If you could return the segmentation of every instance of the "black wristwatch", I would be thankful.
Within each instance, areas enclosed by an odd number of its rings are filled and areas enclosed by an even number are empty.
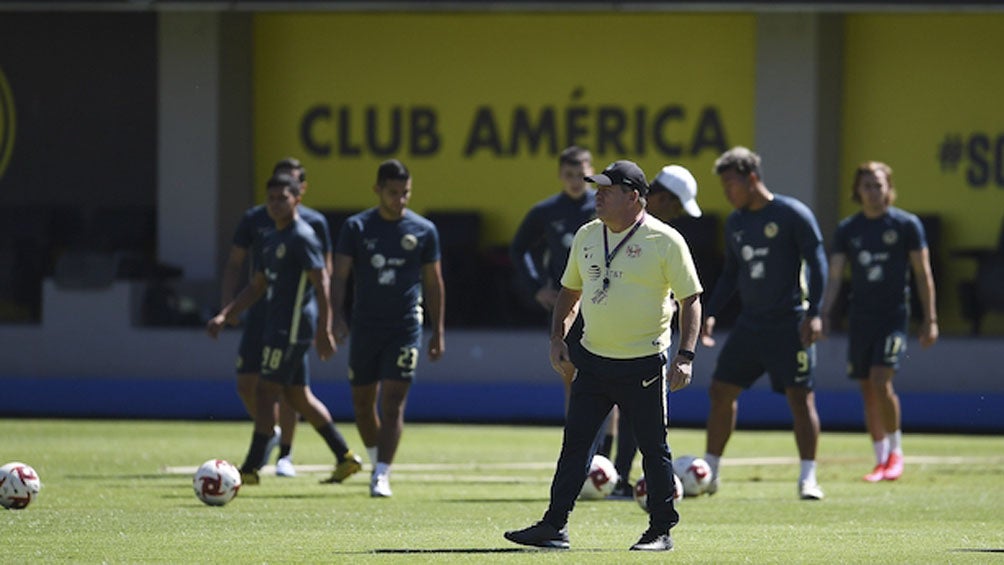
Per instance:
[[[677,351],[677,355],[685,358],[690,361],[693,361],[695,358],[695,352],[690,350],[681,349]]]

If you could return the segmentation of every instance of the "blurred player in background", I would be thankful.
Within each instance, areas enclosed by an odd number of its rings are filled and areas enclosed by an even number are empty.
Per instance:
[[[370,493],[372,497],[390,497],[392,493],[389,480],[392,465],[403,431],[406,401],[419,359],[424,315],[429,314],[431,333],[427,350],[430,360],[437,361],[444,352],[444,312],[445,294],[440,261],[439,237],[435,224],[406,208],[413,190],[410,171],[399,161],[393,158],[380,164],[373,189],[378,199],[377,206],[348,218],[341,229],[334,257],[333,300],[336,338],[340,344],[350,335],[344,307],[348,277],[354,274],[354,297],[351,319],[349,374],[357,427],[373,466]]]
[[[898,479],[903,473],[903,459],[900,403],[892,382],[906,348],[910,297],[909,277],[911,268],[917,285],[922,312],[919,340],[924,348],[935,344],[939,333],[935,303],[935,289],[924,228],[918,217],[895,207],[896,194],[891,168],[885,163],[871,161],[860,164],[856,171],[852,189],[852,199],[861,205],[861,211],[843,220],[837,228],[829,265],[829,280],[822,311],[825,328],[834,303],[839,295],[846,266],[850,265],[851,278],[850,287],[848,376],[858,381],[863,399],[866,425],[873,442],[877,466],[863,478],[869,482]]]
[[[221,306],[233,301],[246,261],[248,265],[248,273],[253,274],[257,268],[256,259],[260,254],[261,243],[265,235],[276,227],[264,204],[246,210],[237,228],[222,277]],[[255,391],[261,367],[262,337],[266,305],[264,301],[259,301],[252,305],[244,319],[244,330],[239,348],[237,362],[237,391],[249,415],[255,417]],[[291,451],[298,415],[281,399],[276,407],[278,424],[267,449],[262,465],[266,464],[272,450],[278,447],[279,451],[276,463],[276,476],[295,477]],[[313,228],[321,244],[327,268],[331,273],[331,239],[327,221],[321,213],[300,204],[298,211],[301,218]],[[300,182],[301,199],[307,188],[306,171],[298,159],[290,157],[278,161],[273,169],[273,174],[281,173],[290,174]]]
[[[813,389],[812,371],[815,364],[815,343],[822,334],[822,323],[819,312],[827,268],[819,227],[811,210],[797,199],[771,192],[763,182],[760,156],[744,147],[735,147],[722,154],[715,163],[726,197],[735,210],[727,217],[725,229],[726,254],[724,269],[707,304],[707,315],[702,330],[702,340],[706,346],[714,346],[712,335],[718,313],[738,286],[742,305],[739,317],[718,357],[709,392],[711,406],[708,418],[705,459],[712,468],[713,478],[708,492],[712,494],[718,490],[720,459],[735,426],[739,395],[767,371],[774,392],[785,394],[793,419],[793,429],[800,458],[799,497],[804,500],[821,500],[824,495],[816,479],[816,454],[820,429]],[[808,282],[807,299],[802,281]]]
[[[595,218],[596,214],[595,192],[584,179],[593,173],[592,156],[589,150],[578,146],[569,146],[560,153],[558,161],[558,177],[562,187],[562,191],[535,204],[524,217],[510,245],[510,255],[520,286],[532,292],[535,301],[548,312],[552,312],[560,286],[560,282],[574,236],[579,227]],[[613,448],[614,430],[618,430],[618,411],[614,409],[604,428],[598,433],[594,452],[609,458]],[[565,389],[566,408],[575,369],[571,365],[561,375]],[[582,332],[582,318],[577,316],[568,336],[569,341],[580,339]]]
[[[677,390],[689,384],[700,322],[700,283],[686,242],[677,231],[644,212],[648,183],[642,170],[632,161],[618,161],[586,179],[597,184],[597,219],[584,225],[575,236],[553,315],[550,348],[551,365],[560,373],[572,363],[577,369],[570,397],[561,450],[550,491],[550,503],[541,521],[526,528],[505,532],[506,539],[522,545],[556,549],[569,548],[567,521],[589,470],[593,438],[615,404],[628,416],[640,450],[648,489],[649,527],[630,549],[662,552],[674,548],[670,530],[680,521],[674,505],[674,481],[666,425],[666,389]],[[680,299],[681,332],[679,348],[667,367],[666,351],[671,344],[672,294],[675,290]],[[584,328],[581,340],[566,344],[566,337],[580,302]]]
[[[276,404],[281,396],[292,408],[301,413],[324,439],[337,460],[330,482],[340,482],[361,469],[362,461],[349,448],[333,422],[328,409],[311,391],[307,353],[313,341],[320,359],[327,360],[335,353],[336,347],[332,333],[329,294],[329,277],[321,244],[314,229],[299,217],[297,208],[301,197],[299,181],[290,174],[276,173],[267,182],[267,211],[276,226],[263,237],[252,280],[236,298],[224,306],[220,313],[208,322],[207,330],[214,339],[226,324],[235,324],[243,311],[266,295],[261,370],[255,393],[255,428],[248,454],[240,470],[245,484],[257,484],[268,442],[274,434]]]
[[[690,171],[680,165],[670,165],[664,167],[650,183],[645,208],[647,212],[665,223],[672,225],[672,221],[686,214],[692,217],[700,217],[702,212],[696,201],[697,183]],[[608,498],[614,499],[633,500],[634,496],[633,486],[630,481],[630,475],[637,446],[626,415],[621,414],[618,423],[617,449],[614,464],[618,474],[618,483]],[[675,301],[672,305],[675,310]]]

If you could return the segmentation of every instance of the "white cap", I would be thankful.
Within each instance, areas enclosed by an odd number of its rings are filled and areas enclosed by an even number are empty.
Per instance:
[[[678,165],[670,165],[663,168],[650,185],[650,193],[664,188],[678,197],[686,213],[693,217],[700,217],[702,212],[696,201],[697,189],[697,182],[688,169]]]

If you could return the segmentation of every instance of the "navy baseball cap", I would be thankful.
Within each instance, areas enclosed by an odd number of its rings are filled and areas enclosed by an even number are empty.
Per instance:
[[[585,181],[603,186],[621,185],[636,190],[643,196],[647,194],[648,190],[648,186],[645,174],[639,166],[632,161],[624,160],[619,160],[610,164],[600,173],[585,177]]]

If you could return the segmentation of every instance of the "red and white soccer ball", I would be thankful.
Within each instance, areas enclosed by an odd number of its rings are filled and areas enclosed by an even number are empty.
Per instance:
[[[220,459],[211,459],[202,464],[194,475],[193,486],[196,496],[204,503],[211,506],[223,506],[236,497],[242,484],[240,471],[228,461]]]
[[[9,509],[22,509],[26,507],[37,497],[42,485],[36,471],[30,466],[20,462],[11,462],[0,467],[0,506]]]
[[[592,500],[602,499],[611,494],[617,483],[618,479],[618,474],[612,462],[602,455],[594,455],[590,468],[589,473],[580,492],[580,498]]]
[[[645,477],[643,476],[639,478],[634,487],[634,498],[641,508],[647,512],[648,512],[647,501],[647,483]],[[678,475],[677,477],[674,472],[673,477],[675,483],[674,502],[679,502],[683,496],[683,487]]]
[[[679,476],[683,486],[683,491],[685,496],[690,497],[700,496],[706,492],[712,480],[712,472],[709,464],[703,458],[687,455],[674,459],[673,466],[675,473]]]

